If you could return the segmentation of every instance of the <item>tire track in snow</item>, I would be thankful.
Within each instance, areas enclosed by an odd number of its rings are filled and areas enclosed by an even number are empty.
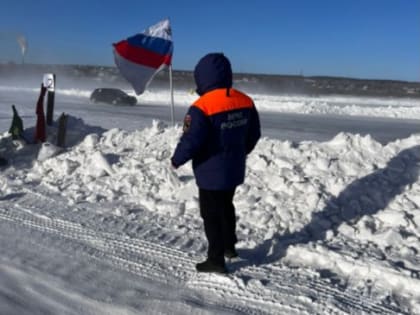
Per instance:
[[[311,277],[307,274],[298,272],[291,272],[291,267],[271,265],[269,269],[270,275],[270,281],[277,287],[286,291],[292,289],[291,296],[295,296],[297,292],[304,292],[304,295],[324,301],[328,301],[334,305],[339,311],[352,314],[354,313],[361,314],[369,313],[370,314],[406,314],[386,305],[382,305],[376,301],[372,299],[362,295],[358,292],[349,288],[335,287],[318,278]],[[267,273],[269,271],[263,272],[263,267],[249,267],[244,273],[246,276],[258,278]],[[340,305],[341,302],[345,305]],[[347,306],[347,308],[342,306]]]
[[[124,245],[121,240],[110,239],[108,233],[98,233],[84,228],[79,225],[61,220],[57,221],[49,219],[45,220],[38,217],[32,218],[25,216],[6,213],[0,209],[0,219],[9,221],[34,229],[38,231],[81,242],[88,246],[100,251],[103,255],[96,255],[90,253],[91,257],[102,262],[106,259],[114,266],[125,271],[134,273],[143,277],[153,280],[157,280],[163,283],[171,282],[174,283],[186,283],[185,280],[195,275],[195,270],[191,267],[192,263],[191,259],[185,260],[186,254],[177,250],[173,250],[160,245],[156,245],[143,241],[136,240],[135,244]],[[269,309],[264,309],[264,305],[260,305],[261,309],[255,311],[248,305],[249,299],[247,294],[232,299],[230,296],[224,303],[227,307],[240,313],[244,313],[261,314],[270,313]],[[140,259],[133,260],[126,258],[127,253],[124,249],[135,250],[137,254],[145,252],[145,254],[139,255]],[[175,274],[171,273],[177,266],[186,269],[182,274],[175,272]],[[212,303],[220,304],[220,299],[213,299]],[[182,266],[182,262],[188,262],[186,266]],[[165,253],[161,254],[161,249],[165,249]],[[227,291],[221,287],[221,291]],[[149,258],[154,256],[154,260]],[[174,262],[178,264],[174,267]],[[112,235],[114,238],[119,236]],[[179,253],[183,254],[181,257]]]
[[[324,313],[337,314],[347,314],[355,312],[363,314],[396,314],[397,312],[353,291],[344,291],[332,286],[327,282],[294,269],[274,266],[245,267],[231,275],[198,274],[193,267],[194,259],[186,252],[140,239],[132,239],[119,235],[103,232],[98,232],[85,228],[79,224],[57,219],[51,219],[26,213],[16,213],[17,209],[12,213],[4,209],[0,209],[0,220],[4,220],[45,233],[82,243],[89,248],[97,250],[87,253],[93,258],[102,262],[107,261],[112,265],[118,268],[152,280],[157,280],[163,283],[177,283],[193,290],[206,291],[212,294],[214,303],[220,303],[220,299],[224,299],[224,305],[240,313],[271,314],[320,314]]]

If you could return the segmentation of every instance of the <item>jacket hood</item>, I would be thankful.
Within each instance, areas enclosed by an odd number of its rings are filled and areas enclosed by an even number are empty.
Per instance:
[[[226,88],[228,89],[232,87],[232,71],[230,61],[221,53],[210,53],[205,56],[199,61],[194,70],[194,77],[197,87],[196,91],[200,96],[212,90],[220,88]]]

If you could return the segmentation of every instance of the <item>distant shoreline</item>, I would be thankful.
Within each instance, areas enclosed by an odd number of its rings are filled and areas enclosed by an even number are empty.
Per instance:
[[[234,73],[234,86],[251,93],[280,94],[291,94],[317,96],[330,95],[371,96],[378,97],[397,97],[420,98],[420,82],[389,80],[349,78],[343,77],[286,75],[243,73]],[[60,76],[66,76],[72,78],[94,78],[108,84],[118,83],[125,85],[126,81],[121,76],[117,68],[112,66],[74,65],[52,65],[30,64],[0,64],[0,77],[10,77],[38,75],[48,72],[53,72]],[[192,71],[182,70],[173,70],[173,77],[174,89],[191,89],[194,85]],[[164,71],[156,76],[149,88],[168,88],[168,77]]]

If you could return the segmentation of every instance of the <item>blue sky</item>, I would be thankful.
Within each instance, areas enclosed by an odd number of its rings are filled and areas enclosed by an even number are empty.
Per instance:
[[[192,70],[200,57],[209,52],[218,51],[224,52],[231,60],[234,72],[344,76],[348,77],[420,81],[420,0],[236,0],[211,1],[161,0],[146,1],[68,0],[2,0],[0,4],[0,62],[21,61],[20,49],[16,41],[16,34],[23,34],[28,40],[28,49],[25,61],[29,63],[114,65],[111,44],[141,31],[164,18],[169,17],[172,25],[174,48],[173,69]]]

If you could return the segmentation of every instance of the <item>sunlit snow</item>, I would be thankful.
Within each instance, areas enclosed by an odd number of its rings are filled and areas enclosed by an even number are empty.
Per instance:
[[[48,143],[34,145],[12,140],[8,133],[12,115],[10,105],[15,104],[24,122],[27,137],[31,138],[35,122],[35,104],[40,90],[36,85],[13,83],[0,85],[0,155],[8,159],[9,165],[0,171],[0,314],[339,314],[420,314],[420,182],[419,178],[420,132],[390,141],[377,141],[375,135],[341,132],[326,138],[315,131],[310,140],[287,139],[286,126],[273,124],[268,117],[275,114],[306,114],[305,119],[322,123],[322,117],[355,116],[366,127],[376,119],[400,118],[395,123],[420,122],[420,100],[404,99],[333,96],[327,97],[252,95],[261,114],[264,137],[249,157],[245,184],[238,187],[234,201],[236,206],[239,259],[228,261],[229,275],[197,274],[193,265],[205,258],[207,246],[199,213],[195,181],[189,163],[176,171],[171,168],[169,159],[182,132],[180,124],[183,114],[196,96],[186,91],[175,91],[176,126],[170,124],[169,91],[149,91],[138,97],[139,103],[135,108],[90,104],[88,98],[92,90],[77,84],[56,88],[56,117],[63,112],[69,115],[66,149],[56,147],[57,124],[48,128]],[[391,120],[380,120],[383,131],[393,135]],[[265,122],[272,124],[268,133],[265,129]]]

